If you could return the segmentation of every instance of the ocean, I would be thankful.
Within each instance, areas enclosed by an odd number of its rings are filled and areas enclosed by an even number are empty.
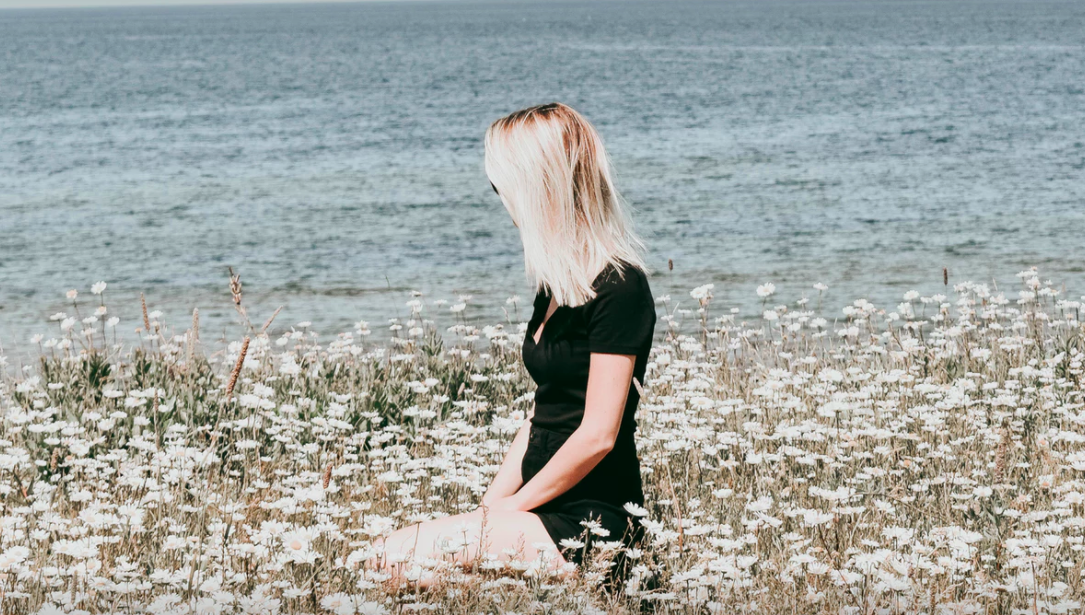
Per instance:
[[[228,266],[240,273],[248,312],[260,323],[282,304],[277,331],[308,321],[327,338],[365,319],[381,338],[391,317],[407,317],[413,290],[427,301],[471,296],[463,313],[429,305],[424,313],[444,326],[462,318],[479,325],[527,319],[533,294],[526,281],[519,237],[483,172],[482,135],[491,120],[521,107],[558,100],[577,108],[598,127],[615,162],[619,186],[650,249],[652,291],[691,308],[690,288],[712,282],[717,313],[758,314],[763,307],[818,296],[814,283],[828,285],[821,300],[828,318],[843,316],[840,308],[861,297],[892,311],[905,291],[948,294],[942,280],[987,282],[1016,298],[1018,271],[1035,266],[1077,300],[1085,289],[1085,2],[759,0],[710,1],[426,2],[0,11],[0,345],[25,346],[32,334],[59,335],[54,312],[74,313],[64,292],[79,289],[82,316],[93,302],[91,283],[107,281],[106,301],[129,340],[140,323],[139,292],[180,331],[199,306],[206,336],[240,337],[228,287]],[[754,291],[770,281],[778,293],[764,302]]]

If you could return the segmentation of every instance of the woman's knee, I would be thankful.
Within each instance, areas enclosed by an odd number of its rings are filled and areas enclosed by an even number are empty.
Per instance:
[[[471,545],[474,532],[470,526],[472,521],[477,522],[478,514],[471,512],[412,524],[394,531],[386,537],[375,539],[373,546],[377,550],[382,566],[401,563],[405,560],[455,555]],[[377,560],[376,556],[367,561],[371,564]]]
[[[510,565],[523,570],[532,569],[554,573],[566,568],[565,562],[537,516],[529,513],[507,512],[487,512],[480,510],[412,525],[395,531],[386,538],[374,541],[375,556],[366,561],[365,566],[399,578],[409,572],[413,576],[425,568],[437,568],[448,565],[464,568],[481,563],[485,567]]]

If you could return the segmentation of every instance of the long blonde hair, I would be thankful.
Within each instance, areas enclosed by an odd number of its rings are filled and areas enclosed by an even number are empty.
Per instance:
[[[624,201],[614,186],[610,160],[597,131],[582,115],[566,105],[556,102],[519,110],[493,122],[485,133],[485,171],[519,229],[523,245],[527,278],[539,290],[547,287],[559,305],[581,305],[596,296],[592,284],[608,264],[614,264],[622,276],[625,263],[650,273],[643,256],[645,245],[635,232]]]

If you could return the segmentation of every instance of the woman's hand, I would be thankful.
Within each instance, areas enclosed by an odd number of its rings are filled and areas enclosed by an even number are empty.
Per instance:
[[[514,495],[510,496],[498,497],[488,499],[484,498],[482,503],[481,508],[487,509],[491,511],[519,511],[523,510],[520,500]]]
[[[519,490],[523,483],[520,469],[521,463],[526,451],[530,429],[530,415],[524,422],[514,439],[498,471],[482,499],[483,504],[488,504],[501,498],[511,496]]]
[[[588,474],[615,446],[634,372],[636,356],[591,352],[584,415],[580,425],[566,440],[538,473],[515,491],[513,505],[518,506],[517,510],[531,510],[548,502],[569,490]]]

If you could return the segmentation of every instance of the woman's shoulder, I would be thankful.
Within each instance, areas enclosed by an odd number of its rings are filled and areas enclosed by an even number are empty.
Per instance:
[[[590,352],[646,355],[651,346],[656,319],[655,301],[648,284],[646,272],[630,263],[624,266],[610,265],[600,273],[595,285],[596,296],[586,304],[584,315]]]
[[[616,288],[631,288],[648,289],[648,281],[646,272],[635,265],[622,261],[617,263],[613,262],[608,263],[595,279],[593,286],[597,291]]]
[[[594,281],[593,286],[597,294],[589,303],[593,303],[603,297],[614,296],[626,299],[641,298],[654,302],[646,272],[635,265],[622,261],[617,264],[609,263],[600,273]]]

